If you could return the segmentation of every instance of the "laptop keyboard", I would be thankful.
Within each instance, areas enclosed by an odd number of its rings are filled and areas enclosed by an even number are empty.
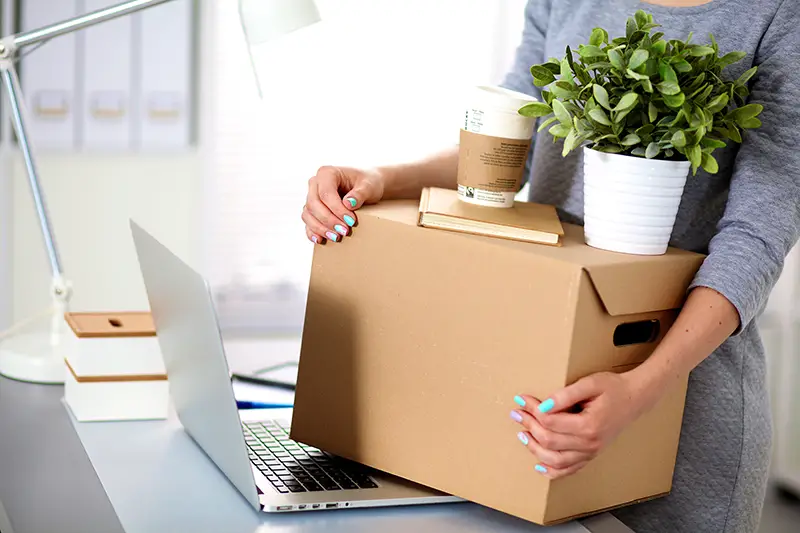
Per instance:
[[[279,493],[289,493],[347,490],[376,488],[379,486],[368,476],[366,467],[328,454],[316,448],[293,441],[289,438],[289,422],[276,420],[261,422],[250,422],[242,423],[250,460],[256,467],[272,484]]]

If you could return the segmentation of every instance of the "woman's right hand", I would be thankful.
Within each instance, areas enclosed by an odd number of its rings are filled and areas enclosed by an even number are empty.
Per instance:
[[[307,237],[316,244],[322,244],[327,240],[338,242],[351,233],[351,229],[357,222],[355,211],[365,204],[377,203],[384,196],[385,178],[382,172],[376,169],[366,170],[345,167],[325,166],[319,169],[316,175],[310,179],[306,204],[303,209],[302,218],[306,226]]]

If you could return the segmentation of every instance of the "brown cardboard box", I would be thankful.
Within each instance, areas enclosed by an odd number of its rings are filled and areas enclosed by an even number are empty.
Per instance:
[[[365,464],[540,524],[550,524],[666,494],[670,490],[685,396],[685,384],[629,428],[595,460],[574,476],[551,482],[534,471],[535,458],[517,440],[518,427],[509,417],[515,394],[526,393],[541,398],[583,376],[600,371],[625,371],[646,359],[671,325],[703,256],[673,249],[659,257],[628,256],[585,247],[580,227],[568,226],[562,248],[417,228],[417,202],[390,202],[359,211],[360,223],[353,236],[338,244],[315,248],[291,437]],[[643,324],[644,343],[617,347],[615,341],[623,342],[633,323]],[[652,321],[658,321],[654,340],[647,339]]]

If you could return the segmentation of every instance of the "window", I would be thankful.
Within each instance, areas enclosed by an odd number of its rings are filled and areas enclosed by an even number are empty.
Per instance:
[[[312,250],[300,218],[308,180],[324,164],[364,166],[412,160],[457,142],[463,93],[474,84],[499,82],[511,62],[523,23],[524,0],[317,0],[324,22],[281,39],[272,46],[273,77],[261,80],[264,99],[259,99],[239,23],[236,0],[212,2],[215,39],[210,60],[213,110],[208,125],[206,165],[210,182],[211,235],[209,275],[216,290],[221,320],[225,329],[298,328],[301,323]]]

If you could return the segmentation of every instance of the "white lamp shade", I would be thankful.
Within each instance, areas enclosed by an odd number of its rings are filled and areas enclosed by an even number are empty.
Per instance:
[[[239,0],[240,16],[248,44],[252,46],[261,44],[304,27],[314,24],[320,20],[319,12],[314,0]]]

